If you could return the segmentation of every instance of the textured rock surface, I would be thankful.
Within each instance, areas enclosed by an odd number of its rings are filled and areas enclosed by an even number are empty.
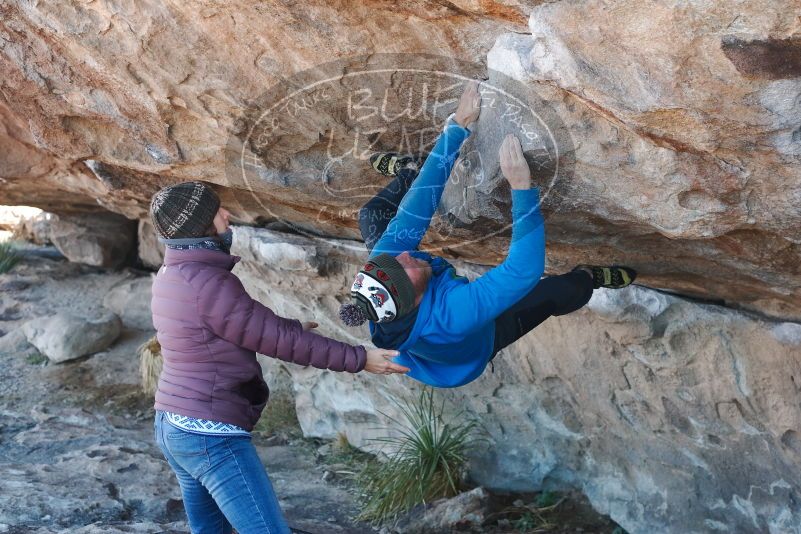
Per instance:
[[[76,214],[62,215],[50,221],[48,238],[69,261],[95,266],[117,268],[130,261],[136,241],[136,222],[114,213],[104,212],[92,214]]]
[[[14,414],[3,415],[2,424],[13,436],[4,444],[5,452],[2,468],[5,475],[0,482],[3,497],[0,515],[0,523],[23,526],[43,522],[58,526],[77,525],[98,522],[106,523],[123,520],[135,513],[147,517],[176,520],[182,517],[180,493],[172,484],[164,484],[173,476],[168,465],[157,454],[151,441],[138,430],[115,427],[103,418],[74,409],[70,410],[61,409],[52,414],[40,407],[30,418]]]
[[[648,264],[648,285],[739,301],[778,315],[798,316],[801,197],[801,140],[798,133],[801,78],[797,77],[800,21],[783,15],[798,10],[797,2],[699,2],[681,6],[668,3],[622,0],[613,2],[557,2],[537,7],[528,23],[532,35],[508,35],[499,39],[488,56],[488,67],[508,71],[522,80],[551,87],[559,112],[575,134],[575,177],[554,200],[557,210],[549,219],[555,261],[565,265],[583,255],[598,258],[622,252],[630,264]],[[777,46],[765,51],[759,43],[773,39]],[[596,234],[613,234],[601,247]],[[767,294],[757,287],[773,287]]]
[[[552,318],[496,359],[495,369],[468,386],[441,392],[454,409],[465,408],[478,417],[488,432],[489,446],[476,448],[470,475],[487,488],[522,490],[571,486],[584,491],[595,507],[633,533],[660,532],[793,532],[801,522],[801,439],[797,433],[801,420],[801,324],[769,321],[718,306],[700,304],[639,287],[617,291],[597,290],[587,308],[565,317]],[[337,307],[361,258],[356,242],[311,239],[250,228],[236,228],[234,251],[245,258],[235,270],[255,296],[284,316],[318,321],[321,331],[355,343],[368,338],[366,329],[346,330],[335,320]],[[419,385],[408,378],[340,374],[288,366],[278,369],[274,359],[264,361],[267,376],[291,372],[299,419],[306,435],[332,437],[343,431],[351,443],[368,448],[389,422],[383,414],[401,417],[393,400],[414,397]],[[259,255],[259,250],[272,250],[281,241],[293,249],[317,252],[303,268],[285,269]],[[458,269],[475,277],[481,270],[460,262]]]
[[[32,320],[23,325],[22,329],[29,343],[35,347],[52,361],[57,363],[71,360],[99,352],[107,348],[119,337],[122,327],[122,323],[117,315],[109,311],[100,316],[88,318],[66,313],[59,313],[49,317],[43,317]]]
[[[158,242],[157,235],[153,226],[149,219],[141,219],[138,224],[138,256],[144,265],[153,269],[157,269],[162,265],[164,254],[164,245]]]
[[[15,226],[12,231],[13,239],[27,241],[39,245],[46,245],[50,243],[50,236],[51,224],[55,219],[55,215],[46,212],[42,212],[31,217],[21,219]]]
[[[226,172],[225,147],[232,134],[241,136],[248,126],[248,109],[269,103],[259,99],[264,91],[300,71],[340,58],[339,74],[358,70],[367,59],[344,60],[365,53],[431,53],[476,62],[477,70],[455,62],[450,70],[488,77],[500,89],[509,88],[499,72],[519,79],[562,120],[575,148],[562,156],[572,161],[573,172],[547,184],[551,269],[558,271],[577,261],[624,261],[640,269],[642,283],[729,302],[795,320],[801,318],[799,132],[799,25],[797,0],[662,2],[640,0],[428,2],[377,5],[352,2],[256,5],[206,0],[191,9],[177,2],[137,6],[115,3],[7,3],[0,8],[0,147],[6,156],[0,163],[0,203],[37,205],[56,212],[96,210],[99,204],[134,219],[143,219],[150,194],[166,182],[200,178],[221,184],[223,199],[240,221],[289,220],[323,234],[354,237],[355,212],[364,195],[340,194],[357,185],[367,193],[376,187],[361,152],[329,168],[332,154],[347,154],[360,125],[346,116],[349,85],[343,84],[333,106],[305,114],[294,129],[275,139],[260,156],[264,169],[256,182],[245,183]],[[431,238],[449,254],[487,264],[498,261],[503,239],[485,235],[505,226],[509,193],[498,187],[494,153],[503,130],[490,122],[507,114],[487,106],[467,165],[482,164],[481,173],[464,171],[470,194],[452,188],[445,203],[446,221]],[[404,143],[400,124],[421,125],[408,114],[395,121],[375,148],[396,148]],[[401,75],[391,77],[397,104],[408,81]],[[450,109],[447,105],[431,117],[437,122]],[[330,172],[331,184],[319,182],[321,171]],[[416,56],[409,63],[431,66]]]
[[[136,277],[121,283],[110,290],[103,299],[103,305],[118,316],[126,327],[142,330],[153,330],[152,315],[150,309],[152,277]]]
[[[288,221],[324,236],[355,237],[355,209],[380,184],[352,143],[360,123],[345,114],[349,85],[342,83],[333,105],[307,114],[259,155],[259,180],[245,183],[226,171],[225,144],[242,136],[264,91],[300,71],[340,57],[339,74],[357,70],[370,60],[345,60],[363,53],[435,53],[477,62],[480,68],[452,67],[463,74],[485,76],[500,89],[514,86],[501,72],[519,80],[557,115],[570,135],[572,173],[544,182],[551,273],[563,271],[578,261],[622,261],[639,268],[642,283],[755,309],[782,319],[775,322],[638,288],[612,294],[599,291],[588,310],[547,323],[499,359],[494,371],[468,387],[445,393],[455,405],[467,407],[486,422],[492,445],[473,459],[473,477],[489,487],[577,486],[630,532],[791,532],[800,524],[799,360],[801,344],[801,222],[799,17],[797,0],[705,1],[579,0],[508,2],[325,3],[283,4],[203,1],[189,8],[177,1],[154,4],[40,2],[0,4],[0,203],[34,205],[66,215],[109,209],[132,219],[144,219],[149,195],[165,183],[200,178],[219,184],[224,203],[241,222]],[[360,250],[359,243],[305,239],[242,229],[239,250],[251,260],[238,267],[256,294],[282,314],[317,319],[322,331],[361,343],[367,331],[344,331],[332,320]],[[508,194],[499,183],[492,150],[505,130],[496,122],[505,112],[486,107],[457,174],[463,181],[449,187],[430,245],[444,246],[446,255],[490,264],[499,260],[507,242],[501,235],[508,212]],[[290,368],[301,420],[307,434],[331,436],[343,430],[353,442],[366,446],[384,421],[379,411],[395,414],[391,400],[415,390],[407,379],[340,375]],[[2,294],[4,329],[27,318],[28,306]],[[397,148],[405,140],[395,128],[375,148]],[[413,124],[428,139],[437,132],[403,116],[392,125]],[[394,96],[400,98],[406,79],[392,72]],[[354,152],[339,166],[325,165],[350,150]],[[449,110],[446,105],[430,118],[439,122]],[[268,269],[279,258],[293,268]]]
[[[490,495],[484,488],[478,487],[470,491],[462,493],[452,498],[438,500],[425,507],[419,507],[413,513],[408,514],[409,520],[399,529],[403,532],[449,533],[460,530],[465,530],[469,531],[481,528],[489,509],[488,503]]]

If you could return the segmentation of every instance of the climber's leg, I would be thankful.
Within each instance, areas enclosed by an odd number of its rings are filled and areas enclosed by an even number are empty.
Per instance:
[[[359,212],[359,225],[361,233],[368,251],[372,251],[373,247],[378,241],[397,212],[399,204],[410,187],[417,175],[417,170],[406,168],[398,170],[394,179],[382,190],[362,207]]]
[[[565,315],[581,308],[590,300],[593,292],[593,279],[590,273],[579,269],[562,275],[543,278],[530,292],[513,306],[497,318],[495,324],[495,341],[492,359],[501,350],[525,335],[551,316]]]

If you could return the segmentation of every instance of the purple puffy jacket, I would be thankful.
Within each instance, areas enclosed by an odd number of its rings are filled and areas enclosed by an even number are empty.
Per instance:
[[[337,371],[359,372],[365,367],[366,353],[363,347],[356,347],[303,330],[301,322],[280,317],[248,295],[238,278],[230,271],[241,258],[218,251],[202,249],[182,250],[166,249],[164,262],[153,282],[152,303],[153,322],[162,351],[163,364],[155,399],[155,408],[197,418],[231,423],[251,431],[267,402],[269,392],[256,357],[257,352],[289,362]]]

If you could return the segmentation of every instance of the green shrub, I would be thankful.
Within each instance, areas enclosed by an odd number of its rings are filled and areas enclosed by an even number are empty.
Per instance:
[[[48,362],[48,358],[37,351],[33,351],[26,355],[26,362],[32,365],[41,366]]]
[[[0,242],[0,274],[3,274],[9,271],[21,260],[21,256],[13,244],[13,243],[5,241],[7,242]]]
[[[446,422],[443,417],[444,401],[437,406],[434,401],[432,388],[425,388],[416,401],[398,403],[407,423],[391,419],[398,427],[401,436],[375,438],[389,449],[387,461],[370,466],[361,473],[360,480],[365,500],[365,507],[358,520],[380,523],[394,518],[417,505],[457,494],[467,461],[466,454],[467,450],[475,440],[472,435],[476,425],[476,421],[458,422],[463,415],[463,411]]]

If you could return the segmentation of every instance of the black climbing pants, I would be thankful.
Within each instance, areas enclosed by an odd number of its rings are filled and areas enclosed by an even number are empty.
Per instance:
[[[572,271],[563,275],[545,277],[523,298],[497,318],[495,324],[495,339],[492,358],[501,350],[525,335],[550,317],[564,315],[580,309],[590,300],[593,292],[593,281],[589,274],[583,271]]]
[[[593,283],[590,275],[582,271],[573,271],[562,275],[544,277],[528,294],[498,317],[495,322],[495,341],[492,358],[502,349],[519,339],[550,317],[568,314],[581,308],[590,300],[593,292]],[[417,175],[417,171],[410,169],[402,169],[388,185],[362,207],[359,213],[359,227],[368,251],[372,250],[396,213],[399,205]]]
[[[400,203],[417,175],[417,171],[413,169],[400,169],[394,179],[382,190],[361,208],[359,214],[359,227],[368,252],[372,250],[397,212]]]

